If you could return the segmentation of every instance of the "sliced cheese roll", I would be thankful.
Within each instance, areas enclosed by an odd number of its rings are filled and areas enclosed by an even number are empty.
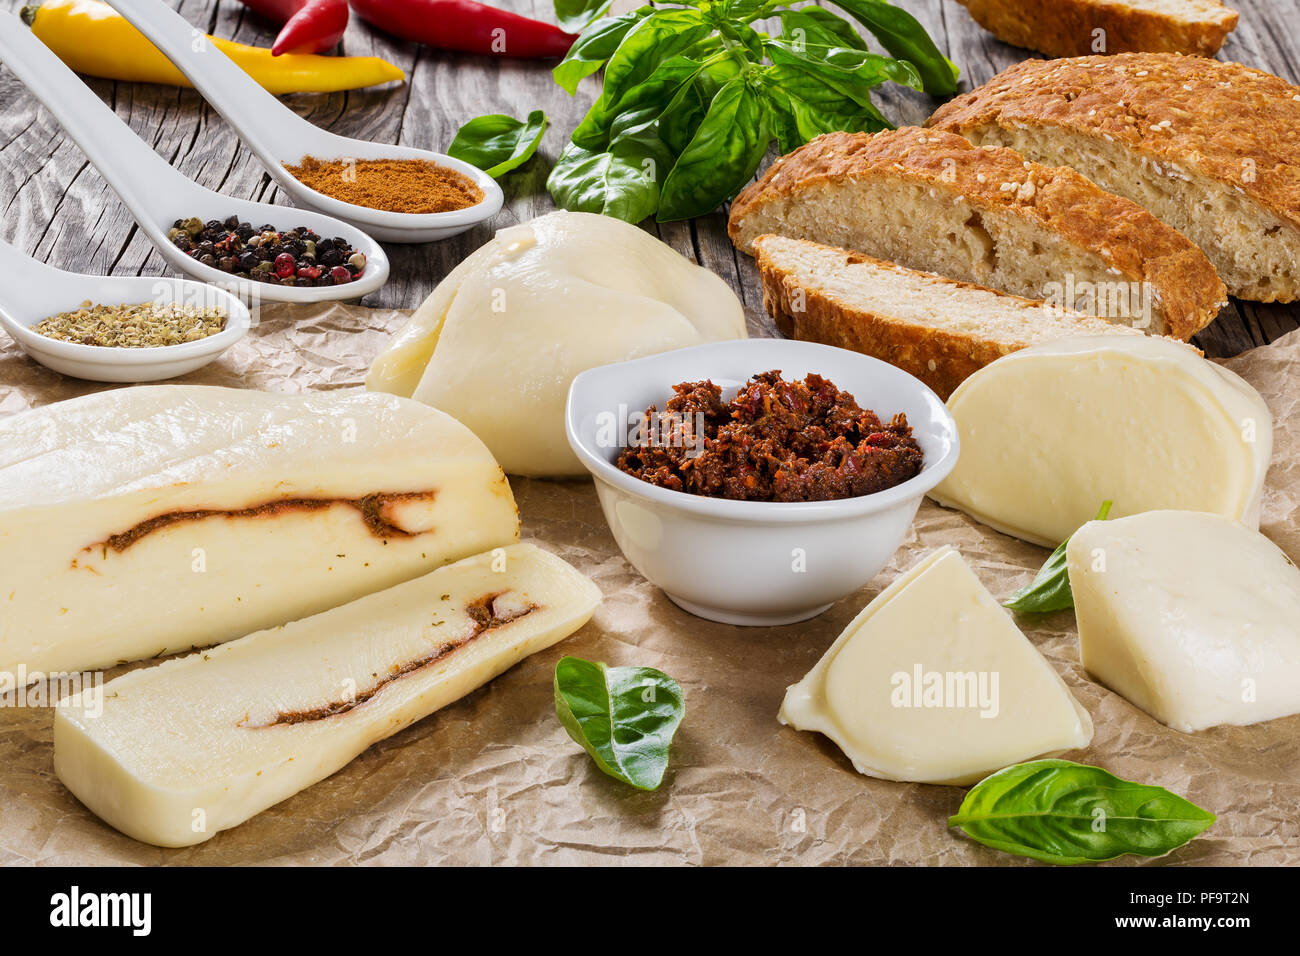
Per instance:
[[[467,694],[531,654],[553,644],[585,624],[601,599],[597,586],[562,560],[526,543],[478,555],[318,615],[250,635],[216,648],[133,672],[63,701],[55,713],[55,772],[80,801],[109,824],[136,839],[163,847],[199,844],[335,772],[371,745]]]
[[[1259,533],[1220,515],[1182,511],[1154,511],[1121,519],[1088,522],[1073,535],[1067,549],[1069,577],[1075,605],[1083,665],[1097,679],[1163,723],[1179,731],[1192,732],[1223,724],[1244,725],[1300,713],[1300,571],[1276,545]]]
[[[43,672],[91,669],[220,642],[336,605],[426,572],[446,562],[518,540],[518,516],[506,478],[484,445],[462,425],[441,412],[410,400],[364,393],[279,396],[251,390],[193,386],[145,386],[103,392],[12,416],[0,424],[0,672]]]
[[[961,440],[961,456],[952,473],[931,492],[938,503],[960,509],[989,527],[1045,547],[1056,547],[1109,500],[1114,518],[1156,509],[1209,510],[1257,527],[1263,484],[1272,451],[1272,418],[1260,395],[1243,379],[1177,342],[1146,336],[1091,336],[1045,343],[1005,356],[968,377],[948,400]]]
[[[1040,655],[953,548],[943,547],[928,555],[881,592],[849,625],[805,678],[788,689],[778,718],[782,723],[827,735],[843,750],[860,773],[885,779],[933,783],[968,784],[1008,765],[1037,756],[1086,746],[1092,738],[1093,723],[1045,658]]]

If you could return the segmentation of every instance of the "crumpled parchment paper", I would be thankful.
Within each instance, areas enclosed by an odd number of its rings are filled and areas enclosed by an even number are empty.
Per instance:
[[[745,629],[703,621],[677,608],[625,563],[604,523],[590,482],[511,479],[527,538],[565,558],[596,581],[606,598],[591,624],[557,646],[534,656],[469,696],[370,749],[337,774],[198,847],[169,851],[137,843],[100,822],[63,788],[53,771],[50,709],[0,708],[0,863],[112,864],[593,864],[629,862],[676,864],[947,864],[1022,865],[1028,862],[981,847],[945,827],[966,791],[953,787],[892,783],[859,776],[829,740],[780,726],[775,717],[786,686],[802,677],[860,608],[899,572],[939,545],[955,545],[995,595],[1001,598],[1029,580],[1047,554],[926,501],[900,551],[875,581],[813,621],[781,628]],[[1050,659],[1095,720],[1096,732],[1090,748],[1065,755],[1135,780],[1162,785],[1219,814],[1217,824],[1194,842],[1157,861],[1123,858],[1114,865],[1288,864],[1300,862],[1300,716],[1186,736],[1170,730],[1083,675],[1071,611],[1019,622],[1035,646]],[[673,746],[671,767],[659,792],[639,793],[601,774],[554,717],[550,675],[557,659],[567,653],[616,664],[650,664],[678,678],[686,693],[687,715]],[[290,392],[359,387],[369,364],[406,313],[335,306],[268,306],[248,339],[184,381]],[[1275,459],[1268,481],[1263,530],[1295,559],[1300,553],[1300,332],[1227,362],[1261,391],[1276,418]],[[64,378],[32,362],[0,335],[0,415],[106,387]]]

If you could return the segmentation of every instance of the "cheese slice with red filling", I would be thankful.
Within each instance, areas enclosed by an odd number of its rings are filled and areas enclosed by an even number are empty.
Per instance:
[[[586,623],[601,599],[596,585],[564,561],[527,543],[471,557],[337,608],[123,676],[65,699],[55,712],[54,765],[59,778],[95,814],[130,837],[161,847],[198,844],[334,773],[370,746],[467,694],[531,654],[551,646]]]
[[[444,413],[407,399],[361,392],[290,395],[208,386],[146,386],[105,391],[0,419],[0,673],[20,686],[51,672],[82,671],[216,643],[325,609],[427,572],[445,563],[518,540],[519,519],[507,480],[488,450],[468,429]]]

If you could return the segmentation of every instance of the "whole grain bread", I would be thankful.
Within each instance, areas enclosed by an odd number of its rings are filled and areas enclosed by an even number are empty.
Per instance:
[[[1038,162],[1071,166],[1104,188],[1133,200],[1201,246],[1232,294],[1252,300],[1290,302],[1300,298],[1300,90],[1278,77],[1237,64],[1171,54],[1125,54],[1020,63],[937,110],[927,125],[965,136],[975,144],[1009,147]]]
[[[968,10],[974,20],[1004,42],[1054,56],[1072,56],[1134,52],[1172,52],[1212,57],[1237,25],[1239,15],[1216,0],[959,0]]]
[[[907,268],[839,248],[767,234],[754,240],[754,252],[762,284],[764,304],[780,331],[788,337],[850,349],[885,361],[921,379],[944,400],[966,377],[1003,355],[1041,342],[1085,334],[1143,333],[1128,326],[1115,325],[1088,315]]]
[[[1046,299],[1087,311],[1086,301],[1122,304],[1133,296],[1109,293],[1115,287],[1137,289],[1151,303],[1152,332],[1185,340],[1210,323],[1226,300],[1226,291],[1201,249],[1133,202],[1106,192],[1072,169],[1040,166],[1003,147],[976,147],[956,134],[913,127],[873,134],[839,132],[822,135],[780,159],[733,201],[727,229],[735,245],[749,253],[757,236],[768,233],[808,239],[1032,299]],[[1131,320],[1131,316],[1102,313],[1098,317]]]

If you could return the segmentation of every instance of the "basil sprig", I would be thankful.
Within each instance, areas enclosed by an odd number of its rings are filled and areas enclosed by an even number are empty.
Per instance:
[[[536,151],[549,121],[542,110],[535,110],[523,121],[501,114],[489,114],[472,119],[460,128],[447,150],[447,154],[481,169],[495,179],[525,163]]]
[[[1074,604],[1069,582],[1066,552],[1070,539],[1068,538],[1055,549],[1030,583],[1013,594],[1003,606],[1021,613],[1045,613],[1072,608]],[[1106,500],[1102,505],[1095,520],[1106,520],[1113,502]]]
[[[641,790],[657,790],[668,766],[670,743],[684,715],[684,697],[678,682],[662,672],[650,667],[610,667],[567,655],[557,663],[554,678],[556,714],[574,741],[581,745],[604,773]]]
[[[572,95],[581,80],[604,67],[603,89],[554,167],[547,185],[556,203],[564,209],[599,212],[634,222],[653,214],[662,222],[702,215],[734,197],[752,177],[773,139],[786,152],[827,131],[878,131],[891,126],[871,102],[871,89],[889,81],[942,96],[956,91],[957,72],[912,15],[882,0],[832,0],[837,6],[873,34],[894,59],[869,52],[855,27],[845,18],[820,6],[792,9],[788,0],[670,0],[617,16],[602,16],[588,23],[565,58],[553,70],[555,82]],[[608,9],[596,0],[556,0],[557,14],[565,24]],[[760,32],[768,18],[780,19],[776,34]]]
[[[1101,768],[1055,759],[1035,761],[1013,766],[989,776],[969,791],[957,814],[948,819],[949,826],[958,827],[977,842],[999,850],[1055,864],[1074,864],[1109,860],[1125,854],[1157,857],[1185,844],[1216,822],[1215,815],[1160,787],[1121,780]]]
[[[612,0],[554,0],[554,6],[559,26],[564,30],[570,32],[578,32],[607,11],[612,4]]]

